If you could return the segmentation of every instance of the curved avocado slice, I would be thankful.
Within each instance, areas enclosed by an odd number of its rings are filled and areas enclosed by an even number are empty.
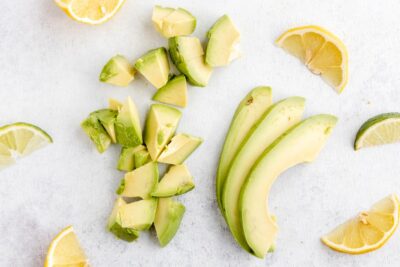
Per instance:
[[[224,208],[225,217],[232,234],[238,243],[246,250],[251,251],[245,240],[240,222],[239,207],[239,201],[240,191],[244,183],[246,178],[254,163],[267,147],[273,143],[276,139],[289,129],[300,121],[304,110],[305,100],[300,97],[292,97],[283,100],[275,104],[266,112],[261,120],[255,125],[239,148],[237,154],[233,160],[223,188],[222,199],[222,204]]]
[[[122,206],[121,205],[119,212],[120,221],[123,228],[130,228],[136,230],[148,230],[151,226],[153,224],[157,207],[158,200],[154,198],[143,200],[136,201]]]
[[[119,197],[115,202],[114,207],[110,216],[108,220],[107,227],[107,229],[120,239],[130,242],[134,241],[135,240],[139,237],[139,231],[136,230],[131,228],[125,228],[121,226],[121,222],[119,214],[120,208],[125,205],[126,205],[126,203],[123,199]]]
[[[242,189],[240,200],[240,211],[244,234],[247,242],[256,256],[262,258],[266,255],[275,242],[277,231],[277,226],[269,212],[267,203],[270,189],[276,178],[283,172],[289,168],[300,163],[307,162],[312,162],[317,156],[323,147],[331,133],[337,121],[335,116],[322,114],[310,117],[300,123],[284,134],[269,147],[258,160],[250,172]]]
[[[175,201],[171,198],[160,198],[159,201],[154,222],[154,224],[159,242],[162,247],[166,246],[173,238],[179,228],[182,219],[185,212],[185,206],[179,202]]]
[[[187,103],[187,86],[186,79],[184,75],[179,75],[179,76],[172,78],[166,85],[161,88],[157,90],[152,99],[156,101],[177,106],[182,107],[186,107]]]
[[[139,115],[136,106],[129,96],[126,101],[123,105],[119,112],[115,122],[115,129],[117,142],[123,146],[128,147],[134,147],[142,144],[143,143],[141,126],[140,125]]]
[[[165,85],[168,81],[170,68],[168,58],[167,52],[165,48],[161,46],[161,48],[154,49],[149,51],[144,55],[136,61],[135,66],[136,70],[140,72],[150,83],[158,89]]]
[[[236,110],[229,128],[221,154],[216,178],[216,196],[219,206],[222,212],[222,205],[221,201],[222,193],[222,189],[231,163],[242,142],[250,130],[262,116],[272,103],[272,88],[263,86],[261,87],[257,87],[250,91],[240,103]]]
[[[155,191],[150,194],[154,197],[169,197],[183,194],[191,190],[195,187],[192,176],[186,166],[187,165],[177,165],[175,166],[171,166],[168,172],[164,176],[156,187]]]
[[[126,86],[134,79],[135,71],[134,67],[130,63],[125,57],[120,55],[116,55],[109,60],[103,68],[100,74],[99,79],[102,83],[103,82],[118,86]]]
[[[200,146],[204,139],[198,137],[192,136],[188,134],[184,134],[180,133],[173,137],[170,142],[165,148],[158,158],[158,162],[163,163],[176,165],[181,164]]]

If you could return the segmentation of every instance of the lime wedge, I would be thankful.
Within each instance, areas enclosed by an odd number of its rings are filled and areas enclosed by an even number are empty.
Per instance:
[[[400,113],[384,113],[376,116],[366,121],[361,127],[356,135],[356,139],[354,145],[354,149],[358,150],[365,147],[369,147],[379,145],[400,142]]]
[[[38,127],[28,123],[19,122],[17,123],[11,124],[0,127],[0,169],[8,166],[14,163],[18,157],[22,157],[27,155],[40,148],[48,144],[48,143],[52,143],[52,139],[45,131]]]

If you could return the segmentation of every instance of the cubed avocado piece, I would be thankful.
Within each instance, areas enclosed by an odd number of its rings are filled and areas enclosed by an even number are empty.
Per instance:
[[[136,106],[129,96],[126,101],[123,105],[118,115],[115,123],[115,127],[117,142],[123,146],[128,147],[134,147],[139,145],[143,143],[141,125],[140,127],[139,115]]]
[[[116,55],[109,60],[103,68],[98,79],[102,82],[108,83],[113,85],[122,86],[127,86],[134,78],[135,70],[133,66],[125,57],[120,55]]]
[[[156,101],[177,106],[182,107],[186,107],[187,103],[187,86],[186,79],[184,75],[178,75],[180,76],[173,77],[166,85],[159,89],[158,89],[152,99]]]
[[[158,166],[156,162],[151,162],[139,168],[138,168],[131,172],[126,173],[124,178],[122,179],[121,184],[117,191],[117,193],[124,197],[139,197],[143,199],[149,199],[156,186],[158,182],[159,177]]]
[[[136,70],[137,70],[154,86],[158,89],[165,85],[168,81],[170,68],[168,58],[167,52],[165,48],[161,46],[161,48],[154,49],[149,51],[144,55],[136,61],[135,66]]]
[[[170,142],[165,148],[158,158],[158,162],[171,164],[176,165],[183,163],[197,148],[204,141],[200,138],[186,134],[180,133],[173,137]]]
[[[142,144],[138,146],[134,147],[122,147],[119,159],[117,166],[117,169],[121,171],[131,171],[136,168],[135,167],[135,153],[139,152],[140,151],[145,150],[145,148]]]
[[[174,237],[178,230],[185,212],[185,207],[181,202],[175,201],[171,198],[160,198],[157,208],[154,224],[159,242],[162,247],[166,246]]]
[[[116,110],[114,111],[118,111],[122,108],[123,104],[119,101],[115,99],[111,98],[108,101],[109,105],[109,109]]]
[[[89,137],[95,145],[97,149],[100,153],[102,153],[107,150],[111,143],[111,139],[110,137],[98,119],[97,116],[92,115],[88,115],[90,116],[84,120],[81,124],[81,126],[84,131]]]
[[[202,87],[206,86],[210,78],[212,73],[212,69],[209,65],[205,63],[204,53],[203,48],[201,44],[199,39],[195,37],[181,36],[169,38],[169,49],[172,61],[176,66],[180,72],[184,74],[192,85]]]
[[[211,28],[206,35],[209,39],[206,51],[206,63],[212,67],[226,66],[233,60],[240,56],[240,52],[238,51],[237,46],[240,40],[240,34],[238,30],[232,21],[229,16],[225,15],[220,18],[217,21]]]
[[[175,166],[171,166],[167,173],[164,176],[154,190],[151,195],[155,197],[169,197],[183,194],[187,192],[192,190],[195,186],[192,175],[190,173],[186,165],[177,165]]]
[[[139,237],[139,231],[136,230],[131,228],[126,228],[122,227],[121,222],[120,215],[119,217],[120,208],[125,205],[126,205],[126,203],[120,196],[115,202],[114,207],[110,216],[108,220],[107,227],[107,229],[120,239],[130,242],[131,242],[135,240]]]
[[[153,23],[157,31],[159,31],[163,36],[167,38],[184,35],[189,35],[195,31],[196,25],[196,18],[188,11],[182,8],[173,9],[171,8],[166,8],[158,6],[155,6],[152,17]]]
[[[93,115],[97,117],[100,122],[107,132],[110,137],[112,142],[116,144],[116,141],[115,126],[114,126],[118,112],[115,111],[110,109],[104,109],[96,111],[95,111],[90,114]]]
[[[154,198],[143,200],[136,201],[122,206],[121,207],[119,213],[122,228],[129,228],[141,231],[144,230],[148,230],[151,226],[153,224],[157,207],[158,199]]]
[[[149,152],[145,149],[143,150],[139,151],[134,154],[135,168],[139,168],[152,160],[151,159]]]
[[[153,161],[156,161],[159,155],[164,148],[166,144],[170,141],[175,132],[181,117],[182,113],[177,109],[166,105],[158,104],[153,104],[150,108],[150,110],[147,116],[146,124],[145,129],[144,140],[151,157]]]

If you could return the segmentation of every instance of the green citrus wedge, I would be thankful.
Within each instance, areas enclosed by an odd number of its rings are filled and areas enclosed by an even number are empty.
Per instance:
[[[18,122],[0,127],[0,169],[4,168],[14,163],[18,157],[22,157],[27,155],[40,148],[50,143],[52,143],[52,139],[45,131],[38,127],[28,123]]]
[[[362,125],[357,134],[354,145],[354,149],[358,150],[362,148],[391,143],[400,142],[400,113],[384,113],[376,116],[368,120]]]

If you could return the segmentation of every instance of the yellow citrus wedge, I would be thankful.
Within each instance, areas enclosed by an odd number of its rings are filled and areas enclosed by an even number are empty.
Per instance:
[[[68,7],[68,5],[71,0],[55,0],[56,4],[62,9],[65,11]]]
[[[48,249],[47,255],[44,266],[47,267],[60,267],[64,266],[73,267],[89,267],[88,261],[86,257],[84,252],[80,246],[77,237],[74,232],[72,226],[68,226],[59,233],[53,240],[50,245]]]
[[[360,254],[369,252],[377,249],[384,245],[392,235],[398,226],[399,218],[399,201],[397,195],[393,194],[381,200],[372,206],[369,211],[360,212],[357,216],[351,219],[339,226],[331,232],[321,238],[323,243],[332,249],[341,252],[351,254]]]
[[[309,69],[312,73],[319,75],[340,94],[348,82],[348,56],[346,48],[342,41],[333,34],[321,27],[310,25],[291,29],[282,34],[276,41],[277,45],[282,48],[290,54],[300,59]]]

